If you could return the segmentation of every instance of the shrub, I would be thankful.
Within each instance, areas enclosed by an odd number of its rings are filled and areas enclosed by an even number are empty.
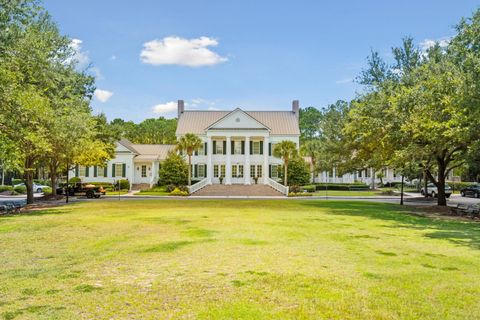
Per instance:
[[[74,183],[81,182],[81,179],[78,177],[73,177],[69,179],[69,183]]]
[[[22,179],[12,179],[12,185],[16,185],[19,184],[24,183],[24,180]]]
[[[118,180],[115,185],[116,191],[117,189],[118,191],[119,185],[121,190],[129,190],[130,188],[130,184],[129,180],[125,179],[120,179],[122,180]]]
[[[381,195],[395,195],[395,190],[391,188],[385,188],[381,190]]]
[[[301,190],[304,191],[311,193],[315,192],[316,188],[315,189],[315,185],[305,185],[307,186],[303,186],[302,185]]]
[[[189,193],[188,187],[186,185],[177,186],[179,187],[177,188],[181,190],[181,191]]]
[[[11,191],[9,192],[14,191],[13,187],[12,186],[0,185],[0,192]]]
[[[182,157],[174,152],[169,152],[167,158],[161,164],[159,175],[159,185],[167,185],[172,184],[177,186],[182,185],[186,185],[188,180],[188,165]]]
[[[14,188],[14,191],[17,193],[22,194],[26,194],[27,191],[25,186],[18,186]]]
[[[297,197],[312,196],[312,193],[303,192],[297,193],[293,192],[289,192],[288,197]]]
[[[175,190],[176,186],[174,184],[170,184],[166,186],[166,191],[170,193],[174,190]]]
[[[363,183],[354,183],[350,184],[346,183],[318,183],[314,185],[317,191],[319,191],[324,190],[328,188],[328,190],[347,190],[345,191],[352,190],[363,190],[361,189],[367,190],[371,188],[367,185]]]
[[[471,185],[476,184],[475,182],[446,182],[446,184],[450,186],[454,192],[457,191],[458,191]],[[423,188],[423,183],[422,186]]]
[[[170,191],[170,195],[173,196],[187,196],[190,194],[187,192],[183,191],[178,188],[175,188],[171,193]]]
[[[297,185],[293,185],[289,187],[289,192],[292,193],[299,193],[301,192],[301,188]]]
[[[289,186],[298,185],[304,185],[310,182],[311,177],[310,174],[310,170],[307,164],[302,157],[297,157],[290,160],[288,164],[288,180],[287,182]],[[282,166],[279,176],[283,181],[284,170]]]

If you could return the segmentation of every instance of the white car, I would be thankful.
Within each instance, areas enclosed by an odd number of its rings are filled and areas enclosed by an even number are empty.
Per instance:
[[[51,188],[48,186],[44,185],[40,185],[33,183],[33,187],[34,193],[42,193],[45,188]],[[25,187],[25,183],[21,183],[13,186],[15,187],[13,188],[20,187]]]
[[[438,188],[433,183],[429,183],[428,185],[427,183],[427,192],[428,196],[435,198],[438,196]],[[451,196],[452,192],[452,191],[451,187],[446,184],[445,187],[445,195],[448,199]],[[425,191],[423,187],[422,186],[421,193],[423,195],[425,195]]]

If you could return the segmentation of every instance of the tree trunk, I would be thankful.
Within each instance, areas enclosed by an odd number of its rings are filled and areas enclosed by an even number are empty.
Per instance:
[[[425,192],[424,197],[427,198],[428,198],[428,182],[427,173],[427,169],[424,169],[424,194]]]
[[[54,198],[56,198],[56,194],[57,174],[57,168],[56,166],[52,164],[50,167],[50,176],[52,192],[52,196],[53,194]]]
[[[438,193],[437,198],[438,199],[437,204],[440,206],[446,206],[447,203],[445,193],[445,177],[446,167],[444,162],[442,158],[437,160],[438,164],[438,172],[437,189]]]
[[[376,171],[372,169],[372,190],[375,190],[376,185],[375,184],[375,179]]]
[[[288,184],[287,185],[288,181],[288,161],[285,161],[284,177],[284,185],[287,186]]]
[[[192,185],[191,184],[191,156],[189,153],[188,157],[189,161],[188,166],[188,186]]]
[[[5,161],[3,161],[2,164],[2,178],[1,185],[3,186],[5,182]]]
[[[400,205],[403,205],[404,203],[404,176],[402,173],[401,184],[401,196]]]
[[[33,204],[34,200],[33,179],[33,172],[32,163],[31,159],[27,158],[25,161],[25,171],[24,176],[27,195],[27,204]]]

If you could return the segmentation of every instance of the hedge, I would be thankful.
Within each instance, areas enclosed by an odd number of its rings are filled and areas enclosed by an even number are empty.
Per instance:
[[[357,190],[361,189],[364,190],[368,190],[371,188],[367,185],[362,183],[354,183],[350,184],[346,183],[317,183],[316,185],[315,183],[315,188],[317,191],[326,190],[326,189],[331,190]]]
[[[10,191],[14,191],[13,187],[11,186],[4,185],[0,185],[0,192]]]
[[[446,182],[446,184],[450,186],[452,189],[452,191],[459,191],[462,189],[475,184],[479,184],[475,182]]]

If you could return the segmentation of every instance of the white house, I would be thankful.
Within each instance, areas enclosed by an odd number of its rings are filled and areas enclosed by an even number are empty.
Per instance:
[[[117,142],[115,152],[115,157],[103,166],[87,167],[77,165],[69,174],[70,177],[74,176],[79,178],[84,182],[106,182],[113,183],[118,180],[125,179],[129,180],[134,189],[137,185],[145,185],[152,186],[157,183],[160,162],[166,158],[169,151],[175,149],[175,145],[143,144],[133,144],[125,138]]]
[[[282,164],[282,160],[273,156],[272,152],[276,143],[286,140],[292,141],[299,147],[300,132],[299,127],[299,104],[297,100],[293,101],[291,111],[246,111],[239,108],[231,111],[207,111],[185,110],[183,100],[178,100],[178,124],[176,134],[178,138],[188,133],[194,133],[203,140],[203,146],[192,158],[193,178],[200,181],[198,187],[213,184],[219,184],[221,176],[225,185],[238,184],[249,185],[255,183],[255,177],[259,184],[270,185],[275,188],[279,188],[275,181],[278,176],[278,167]]]

